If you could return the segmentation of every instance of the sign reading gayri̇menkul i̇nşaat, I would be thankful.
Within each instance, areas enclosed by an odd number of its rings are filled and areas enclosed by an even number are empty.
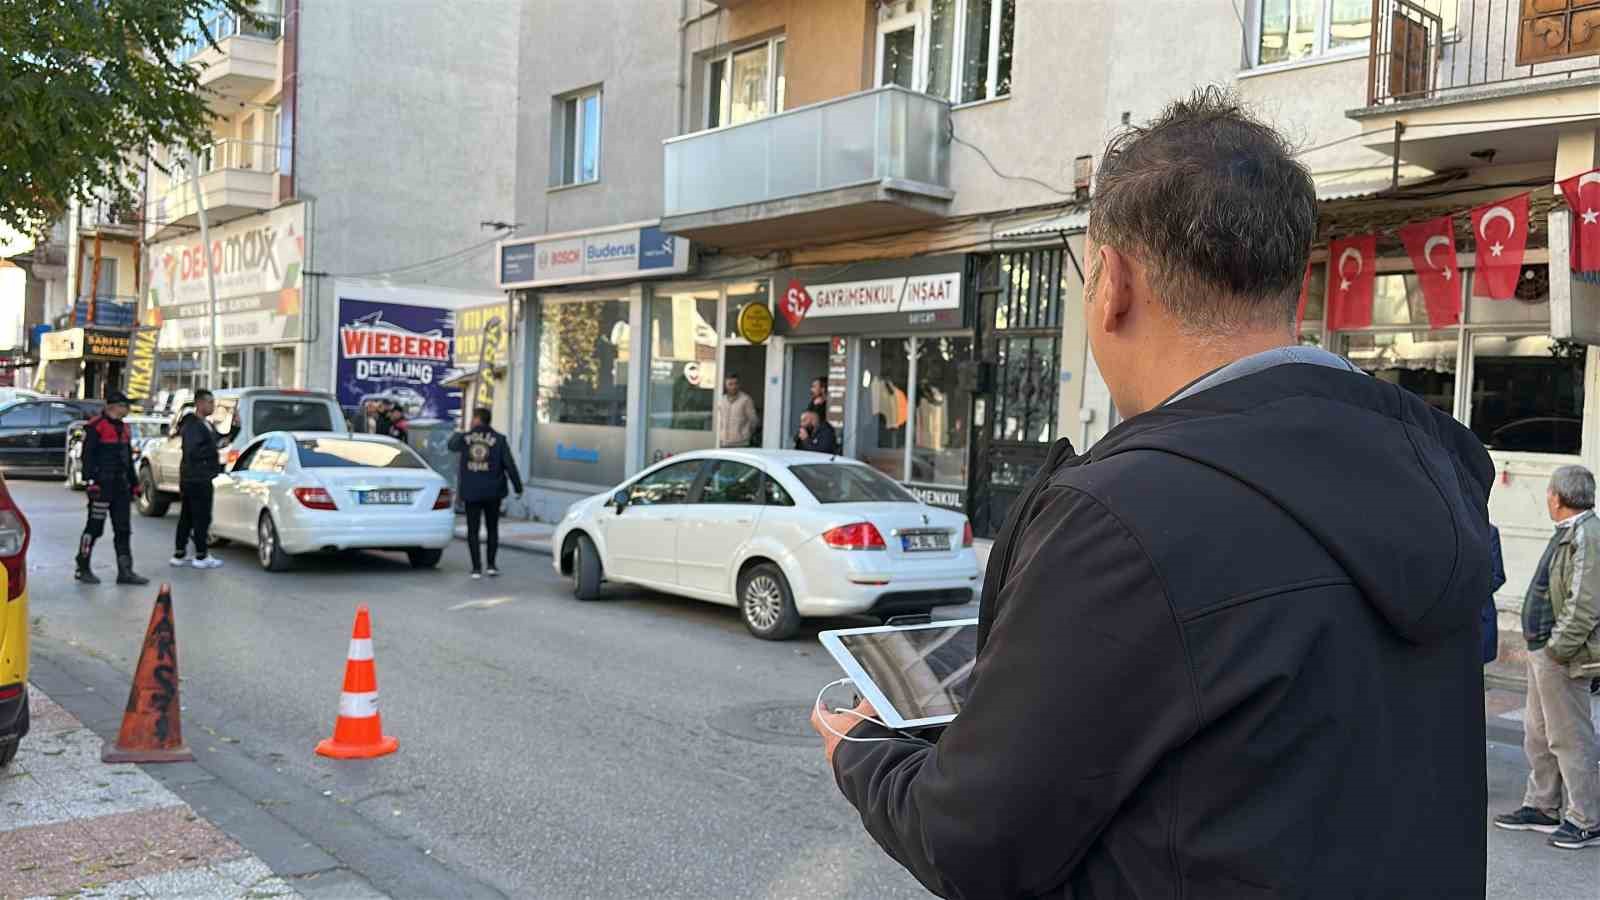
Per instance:
[[[460,407],[461,393],[441,383],[452,368],[454,323],[454,312],[445,308],[378,302],[340,296],[338,314],[338,352],[336,368],[337,396],[342,407],[355,408],[368,399],[379,395],[398,402],[412,419],[447,419]]]

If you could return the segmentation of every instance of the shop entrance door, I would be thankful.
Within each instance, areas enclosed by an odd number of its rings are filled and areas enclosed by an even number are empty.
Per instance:
[[[810,385],[814,379],[828,377],[829,347],[826,342],[789,343],[784,391],[785,407],[783,426],[779,433],[784,437],[781,446],[786,449],[793,446],[801,415],[810,404]],[[841,442],[843,437],[843,422],[832,422]]]
[[[746,344],[735,344],[730,340],[724,348],[724,376],[739,376],[741,390],[751,398],[756,411],[758,422],[765,422],[766,347]],[[761,447],[763,429],[758,425],[752,435],[748,446]]]

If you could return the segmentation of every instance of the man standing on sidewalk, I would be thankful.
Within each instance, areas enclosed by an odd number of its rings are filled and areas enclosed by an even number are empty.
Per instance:
[[[471,431],[452,435],[448,444],[450,450],[461,454],[458,487],[466,509],[468,545],[472,568],[471,577],[477,579],[484,573],[480,565],[479,524],[481,520],[487,531],[487,572],[491,577],[499,574],[496,564],[500,504],[507,495],[507,479],[520,497],[523,485],[506,437],[491,428],[492,414],[490,408],[480,407],[473,411]]]
[[[214,413],[215,403],[212,392],[202,389],[196,393],[194,409],[181,420],[179,427],[182,444],[180,464],[180,513],[177,526],[175,550],[171,560],[173,566],[186,565],[187,546],[191,538],[196,551],[192,566],[197,569],[219,568],[222,562],[208,555],[209,530],[213,508],[213,478],[222,471],[216,434],[208,419]]]
[[[141,491],[132,466],[130,429],[123,420],[129,411],[129,400],[121,391],[108,392],[103,412],[89,420],[85,426],[82,453],[82,464],[87,485],[88,515],[76,559],[75,580],[88,584],[101,583],[89,567],[94,544],[102,534],[107,516],[112,520],[118,567],[117,584],[144,585],[150,581],[133,571],[131,552],[130,502]]]
[[[742,391],[739,375],[730,373],[724,381],[724,392],[720,400],[719,445],[726,448],[736,447],[741,448],[749,447],[759,425],[759,418],[751,397]]]
[[[1600,522],[1595,517],[1595,478],[1582,466],[1563,466],[1554,472],[1547,494],[1549,513],[1558,528],[1545,553],[1528,594],[1523,621],[1529,648],[1524,748],[1531,768],[1522,808],[1495,818],[1495,826],[1509,830],[1532,830],[1551,834],[1550,845],[1565,849],[1600,847],[1600,749],[1590,711],[1589,684],[1600,672]],[[1563,794],[1566,798],[1565,821],[1560,816]],[[1547,578],[1547,590],[1539,590]]]

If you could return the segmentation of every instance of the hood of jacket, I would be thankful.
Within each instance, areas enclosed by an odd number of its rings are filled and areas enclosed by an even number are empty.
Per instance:
[[[1487,504],[1494,468],[1483,446],[1470,431],[1408,391],[1362,374],[1309,364],[1287,364],[1220,384],[1123,422],[1089,451],[1087,463],[1135,450],[1154,450],[1179,456],[1228,475],[1287,512],[1331,554],[1394,631],[1412,643],[1424,643],[1477,623],[1478,611],[1492,584]]]

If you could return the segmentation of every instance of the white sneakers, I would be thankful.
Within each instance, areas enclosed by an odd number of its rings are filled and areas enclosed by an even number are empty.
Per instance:
[[[175,556],[170,557],[169,562],[172,567],[183,567],[187,566],[191,563],[186,556],[173,555]]]
[[[191,564],[194,569],[211,569],[220,568],[223,564],[221,560],[213,556],[195,559]]]

